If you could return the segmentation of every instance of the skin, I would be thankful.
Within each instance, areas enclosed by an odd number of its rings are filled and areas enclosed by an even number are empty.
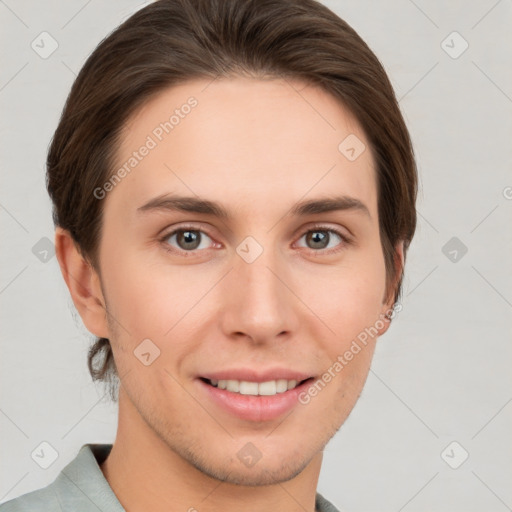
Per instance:
[[[65,230],[56,229],[56,247],[59,263],[75,305],[87,329],[97,336],[110,338],[120,379],[118,432],[112,451],[101,469],[122,505],[130,511],[239,510],[242,501],[245,510],[313,511],[323,449],[351,412],[364,386],[377,339],[390,327],[388,322],[346,366],[306,405],[297,404],[289,415],[272,421],[253,422],[231,415],[210,401],[196,379],[198,374],[241,366],[259,369],[283,365],[319,377],[349,348],[352,341],[393,306],[385,300],[385,268],[379,233],[375,167],[369,144],[355,118],[334,98],[320,88],[295,81],[235,78],[214,81],[194,80],[161,92],[130,118],[117,156],[119,167],[173,111],[194,95],[199,103],[105,198],[102,236],[99,249],[100,276],[83,259]],[[232,215],[228,220],[205,214],[165,211],[137,214],[137,208],[165,191],[219,201]],[[354,209],[295,217],[287,214],[298,201],[344,194],[357,198],[367,206],[370,216]],[[333,228],[353,237],[349,245],[332,233],[326,249],[318,249],[305,235],[317,222],[322,224],[320,235]],[[169,232],[188,223],[203,232],[200,248],[192,251]],[[349,161],[337,148],[348,134],[355,134],[368,148],[354,161]],[[132,352],[148,337],[162,352],[151,365],[145,366]],[[254,238],[264,250],[256,260],[248,264],[235,250],[248,235]],[[250,441],[263,455],[253,467],[244,466],[236,453]],[[404,262],[401,243],[396,251]]]

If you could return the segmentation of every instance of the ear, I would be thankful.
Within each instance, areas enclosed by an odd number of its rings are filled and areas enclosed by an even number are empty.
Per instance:
[[[378,329],[378,335],[381,336],[387,331],[391,322],[391,319],[387,318],[385,314],[392,313],[394,302],[394,292],[403,272],[404,266],[404,240],[399,241],[395,247],[395,252],[394,257],[396,272],[396,278],[392,287],[393,292],[387,301],[384,301],[379,317],[384,325],[381,329]]]
[[[105,303],[98,274],[87,261],[81,255],[69,231],[57,226],[55,234],[55,250],[62,274],[75,306],[79,313],[86,328],[97,337],[110,338],[106,315]]]

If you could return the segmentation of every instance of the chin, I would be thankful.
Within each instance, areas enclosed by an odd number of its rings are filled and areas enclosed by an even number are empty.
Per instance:
[[[219,468],[212,465],[198,465],[194,464],[196,468],[203,473],[217,480],[234,485],[252,486],[256,487],[259,486],[274,485],[291,480],[303,471],[310,461],[302,459],[288,462],[284,464],[276,458],[276,461],[268,461],[264,463],[262,458],[254,467],[240,468],[240,462],[236,459]]]

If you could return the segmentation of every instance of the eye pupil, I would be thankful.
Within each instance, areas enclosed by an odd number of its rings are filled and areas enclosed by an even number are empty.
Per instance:
[[[182,230],[177,233],[177,241],[181,248],[186,249],[190,249],[192,250],[197,248],[200,244],[200,235],[198,231],[186,230]]]
[[[313,242],[313,248],[319,249],[323,249],[328,245],[329,239],[329,235],[327,232],[319,231],[312,231],[307,234],[307,238],[308,242]]]

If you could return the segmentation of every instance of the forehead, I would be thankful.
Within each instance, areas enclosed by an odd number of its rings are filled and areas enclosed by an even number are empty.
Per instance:
[[[164,90],[150,100],[132,116],[126,124],[118,151],[115,171],[124,166],[123,180],[108,194],[106,210],[117,206],[131,212],[150,199],[167,192],[194,195],[225,202],[254,213],[264,205],[277,213],[277,206],[296,202],[309,196],[332,194],[346,194],[361,199],[373,214],[376,208],[375,172],[372,154],[364,133],[356,120],[339,101],[322,89],[296,80],[268,79],[238,78],[190,81]]]

